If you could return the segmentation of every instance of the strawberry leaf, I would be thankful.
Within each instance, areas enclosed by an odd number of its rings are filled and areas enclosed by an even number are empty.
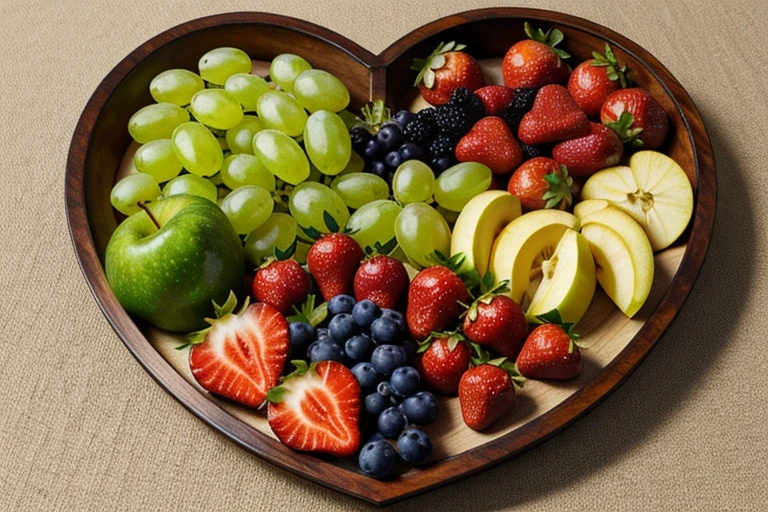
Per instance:
[[[289,259],[296,251],[298,239],[294,239],[293,243],[285,250],[281,250],[279,247],[275,246],[274,252],[275,258],[279,261],[283,261]]]
[[[285,393],[287,392],[287,388],[281,386],[277,386],[270,389],[267,393],[267,401],[274,404],[278,404],[282,402],[284,398]]]
[[[339,225],[333,216],[329,212],[324,210],[323,213],[323,219],[326,226],[330,232],[335,233],[339,233],[340,229]]]
[[[235,309],[237,305],[237,297],[231,289],[228,297],[224,304],[220,306],[214,301],[212,301],[216,318],[220,318],[228,314],[232,313]]]
[[[434,70],[442,68],[445,64],[445,59],[444,54],[454,51],[459,51],[464,49],[467,45],[458,44],[454,41],[446,43],[441,42],[433,52],[425,59],[414,59],[410,69],[419,71],[413,86],[418,86],[423,82],[426,87],[430,89],[434,87],[435,77]]]
[[[555,308],[548,312],[541,315],[536,316],[537,319],[545,323],[550,323],[563,326],[563,322],[559,311]]]
[[[285,319],[291,323],[298,322],[309,323],[312,327],[315,327],[324,321],[328,314],[327,307],[327,303],[323,303],[319,306],[315,308],[316,299],[315,295],[311,294],[307,298],[302,304],[300,308],[293,306],[293,310],[297,313]]]
[[[642,147],[643,143],[637,136],[644,130],[641,128],[632,128],[634,121],[634,116],[629,112],[623,111],[617,121],[605,124],[614,131],[618,135],[622,142],[629,145],[634,148]]]
[[[299,225],[299,227],[304,234],[309,237],[310,241],[315,241],[322,237],[324,233],[322,233],[312,226],[306,227]]]

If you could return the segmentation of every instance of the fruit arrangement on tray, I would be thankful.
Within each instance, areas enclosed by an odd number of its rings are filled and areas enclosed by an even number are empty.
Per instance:
[[[515,407],[516,391],[527,379],[549,381],[575,379],[582,369],[578,324],[589,308],[598,285],[626,317],[634,317],[648,298],[654,279],[654,253],[672,245],[687,228],[693,209],[693,189],[683,169],[662,151],[670,129],[666,111],[650,92],[632,83],[632,71],[618,61],[609,47],[589,60],[574,64],[562,48],[563,33],[525,25],[529,38],[513,44],[504,55],[497,84],[466,47],[455,42],[441,43],[430,56],[413,61],[413,79],[420,98],[411,109],[392,112],[380,99],[353,113],[343,78],[315,68],[299,55],[279,54],[269,63],[268,73],[260,77],[249,54],[226,46],[201,55],[198,70],[168,69],[151,80],[150,93],[156,102],[134,113],[127,128],[140,146],[133,157],[134,170],[114,185],[110,201],[122,220],[106,247],[105,270],[111,288],[126,311],[160,329],[185,334],[191,375],[209,393],[265,412],[269,426],[279,441],[296,450],[356,458],[361,472],[377,479],[389,475],[398,459],[417,467],[430,461],[434,442],[422,427],[441,420],[438,396],[457,396],[465,427],[481,432]]]

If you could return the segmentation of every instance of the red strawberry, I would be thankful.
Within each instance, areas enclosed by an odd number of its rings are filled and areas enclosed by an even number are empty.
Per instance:
[[[258,301],[272,305],[282,313],[287,314],[292,313],[292,306],[303,302],[310,291],[310,280],[308,275],[295,260],[285,260],[283,261],[272,261],[258,270],[255,275],[252,287],[254,296]]]
[[[512,359],[516,357],[526,337],[528,328],[524,311],[518,304],[506,295],[490,295],[479,298],[469,309],[463,323],[462,331],[469,340],[492,349],[500,356]]]
[[[268,398],[268,422],[273,432],[282,443],[296,450],[318,452],[344,457],[356,453],[360,443],[359,417],[360,411],[360,387],[352,372],[340,363],[333,361],[324,361],[308,365],[301,361],[295,372],[286,377],[280,385],[269,391]]]
[[[409,276],[402,262],[389,256],[383,255],[378,255],[363,262],[358,269],[355,275],[353,284],[355,297],[358,302],[364,299],[370,299],[381,308],[394,309],[400,302],[409,287]]]
[[[515,94],[513,89],[500,85],[488,85],[475,91],[475,95],[479,96],[484,105],[487,115],[495,115],[505,108],[509,106],[513,99]]]
[[[566,166],[570,174],[576,176],[587,176],[604,168],[617,165],[623,156],[623,145],[617,134],[608,127],[599,123],[591,123],[589,135],[561,142],[554,146],[552,153],[553,159]]]
[[[574,334],[569,325],[565,328],[553,323],[545,323],[535,328],[527,338],[517,359],[517,368],[524,377],[535,379],[571,379],[579,375],[582,366],[579,348],[576,344],[577,335]]]
[[[465,88],[472,92],[485,85],[483,74],[478,62],[470,55],[461,51],[467,46],[450,42],[446,44],[441,43],[433,53],[426,59],[415,59],[411,69],[419,71],[414,85],[419,87],[421,94],[426,101],[433,105],[445,104],[450,101],[452,92],[458,88]]]
[[[520,88],[539,87],[549,84],[565,82],[568,77],[569,69],[561,60],[571,56],[565,52],[555,47],[563,38],[562,32],[556,29],[551,29],[544,33],[540,28],[534,31],[529,23],[525,23],[525,32],[531,39],[516,42],[507,52],[502,63],[502,74],[505,85],[511,88]]]
[[[323,236],[312,245],[307,256],[307,265],[316,282],[325,301],[329,300],[338,294],[351,294],[353,289],[353,280],[358,267],[364,256],[363,252],[357,242],[348,235],[340,233],[330,233]]]
[[[573,200],[571,188],[573,181],[568,174],[567,169],[556,161],[546,157],[534,157],[521,165],[513,174],[508,184],[508,192],[518,197],[523,207],[529,210],[549,208],[565,209],[569,207]]]
[[[613,92],[621,88],[627,87],[626,74],[628,70],[627,66],[620,67],[609,45],[606,43],[605,56],[593,51],[593,58],[583,62],[574,69],[569,78],[567,88],[576,102],[588,116],[597,117],[606,98]]]
[[[195,340],[190,351],[189,362],[193,377],[206,390],[252,407],[258,407],[265,401],[268,391],[278,383],[289,350],[289,332],[287,322],[281,313],[269,304],[259,303],[248,306],[238,314],[232,314],[236,300],[232,297],[223,310],[217,308],[220,318],[211,321],[212,325],[209,329],[200,333],[202,340],[198,345]]]
[[[460,139],[456,146],[455,153],[457,159],[461,162],[473,161],[481,163],[489,167],[494,174],[503,174],[512,170],[522,161],[523,155],[522,150],[510,131],[506,123],[500,117],[490,116],[482,119],[475,124],[465,136]]]
[[[509,373],[498,366],[490,364],[480,364],[464,373],[459,384],[458,395],[463,418],[466,425],[475,430],[480,431],[485,429],[511,409],[516,400],[516,394]]]
[[[435,335],[419,347],[419,354],[416,360],[416,366],[423,382],[430,388],[438,393],[448,395],[457,394],[460,379],[470,366],[471,352],[462,335],[454,334]]]
[[[448,330],[458,322],[462,307],[460,303],[469,303],[469,296],[466,285],[453,271],[444,266],[433,266],[420,271],[410,283],[406,313],[406,320],[410,331],[416,340],[424,340],[433,332]]]
[[[633,147],[642,147],[646,149],[654,149],[660,146],[665,140],[669,130],[669,121],[666,113],[660,103],[647,91],[641,88],[630,88],[616,91],[608,96],[600,111],[601,122],[614,129],[624,143],[628,143]]]
[[[518,138],[525,144],[534,145],[583,136],[589,134],[589,120],[565,87],[558,85],[547,85],[538,91],[532,109],[522,117],[518,130]]]

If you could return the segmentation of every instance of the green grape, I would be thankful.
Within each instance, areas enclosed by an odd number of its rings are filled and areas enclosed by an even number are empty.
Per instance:
[[[265,92],[270,89],[265,80],[258,76],[246,73],[239,73],[231,76],[227,79],[224,87],[226,91],[239,101],[245,111],[255,111],[258,98]]]
[[[306,155],[297,142],[280,131],[268,129],[257,132],[253,138],[253,153],[266,168],[278,178],[292,185],[297,185],[309,177],[309,162]]]
[[[223,160],[223,150],[218,140],[205,126],[196,122],[188,122],[181,125],[173,132],[172,139],[174,152],[182,164],[190,173],[200,176],[211,176],[220,170]]]
[[[197,120],[203,124],[218,130],[227,130],[232,128],[242,121],[243,117],[243,110],[238,100],[224,89],[205,89],[195,94],[192,98],[190,106],[190,110]]]
[[[341,118],[344,122],[348,130],[350,129],[360,122],[359,117],[348,109],[344,109],[337,113]]]
[[[314,165],[324,174],[334,176],[340,173],[347,165],[351,157],[351,141],[349,132],[340,117],[333,112],[323,110],[313,113],[308,119],[303,132],[304,136],[304,144],[308,156]]]
[[[130,118],[128,125],[128,129],[129,133],[133,139],[142,144],[149,142],[153,140],[170,138],[175,129],[180,125],[189,121],[189,113],[184,109],[176,105],[169,103],[158,103],[143,107]]]
[[[308,243],[303,242],[299,239],[297,239],[296,251],[292,257],[300,264],[304,266],[307,262],[308,253],[312,245]]]
[[[247,236],[244,243],[246,259],[255,267],[259,267],[266,258],[275,256],[276,252],[284,253],[290,250],[296,240],[297,230],[297,223],[290,215],[283,213],[272,213],[266,221]]]
[[[223,152],[229,151],[229,147],[225,137],[216,137],[216,139],[220,146]]]
[[[383,246],[395,238],[395,221],[402,209],[395,201],[387,200],[377,200],[364,205],[352,214],[347,224],[347,228],[352,238],[356,240],[362,248],[369,247],[373,248],[377,242]]]
[[[456,212],[448,210],[441,206],[437,204],[436,210],[446,221],[450,225],[454,225],[458,217],[460,212]]]
[[[205,84],[202,78],[194,72],[184,69],[170,69],[159,74],[150,82],[150,92],[154,100],[159,103],[171,103],[180,106],[184,106],[189,105],[192,97],[197,92],[205,88]]]
[[[293,92],[300,105],[311,112],[322,110],[328,110],[332,112],[339,112],[346,108],[350,100],[349,92],[344,84],[332,74],[318,69],[311,69],[303,72],[296,78],[293,84]]]
[[[250,73],[252,68],[252,63],[250,57],[243,51],[235,48],[225,47],[220,47],[212,50],[203,55],[198,62],[199,71],[202,78],[211,83],[217,85],[224,85],[229,77],[238,73]]]
[[[230,192],[222,201],[220,205],[222,211],[226,214],[237,233],[244,235],[249,233],[263,224],[273,212],[274,202],[269,192],[263,188],[251,185],[246,185]]]
[[[268,128],[278,130],[291,137],[295,137],[302,134],[308,118],[306,111],[299,104],[295,98],[284,92],[278,91],[267,91],[258,98],[256,110],[260,119],[265,123]]]
[[[274,191],[276,187],[276,181],[274,175],[270,172],[264,166],[255,156],[246,154],[233,154],[225,157],[220,173],[224,184],[229,188],[233,190],[246,185],[252,185],[260,187],[270,192]]]
[[[446,209],[456,212],[460,212],[470,199],[489,188],[493,172],[485,165],[475,162],[464,162],[453,166],[443,172],[436,180],[434,193],[436,202]]]
[[[392,184],[393,193],[396,199],[403,205],[428,201],[434,192],[435,186],[435,179],[434,174],[430,167],[423,162],[416,160],[409,160],[402,163],[397,169],[393,177]]]
[[[450,254],[451,236],[451,231],[445,219],[432,207],[423,203],[413,203],[405,206],[395,221],[395,231],[398,243],[412,264],[419,268],[435,265],[437,261],[434,256],[436,250],[445,255]]]
[[[113,188],[110,195],[110,200],[113,207],[121,213],[125,215],[130,215],[140,210],[137,202],[150,202],[156,200],[160,193],[160,189],[156,181],[151,175],[142,173],[134,173],[125,177],[116,184]]]
[[[163,183],[177,176],[181,171],[182,165],[173,150],[172,140],[168,139],[157,139],[141,146],[134,155],[134,164],[137,170],[153,176],[158,183]]]
[[[284,90],[292,93],[294,80],[303,72],[313,68],[306,60],[299,56],[287,53],[276,56],[271,62],[269,73],[271,80],[278,85]]]
[[[291,214],[303,231],[310,237],[322,233],[328,233],[332,231],[340,231],[344,229],[350,216],[347,206],[339,195],[328,187],[319,183],[311,182],[304,182],[297,186],[292,192],[289,199],[289,209]]]
[[[343,175],[353,173],[362,172],[365,166],[365,161],[359,154],[352,150],[350,157],[350,159],[346,166],[338,175]]]
[[[166,183],[162,190],[163,197],[168,197],[173,195],[188,194],[203,197],[217,204],[218,194],[218,189],[212,182],[205,178],[191,174],[184,174],[172,179]]]
[[[250,115],[244,115],[240,123],[226,131],[225,138],[231,152],[238,153],[253,154],[253,148],[252,144],[253,136],[258,132],[266,128],[263,122],[258,117]]]
[[[224,182],[222,177],[222,173],[220,170],[219,172],[207,178],[212,184],[218,187],[222,186],[223,189]]]
[[[336,177],[331,184],[331,189],[338,193],[349,207],[354,209],[358,209],[364,205],[373,201],[387,199],[389,195],[389,187],[386,181],[376,175],[368,173],[353,173]]]
[[[310,172],[308,177],[306,181],[318,182],[322,182],[324,176],[316,166],[310,161],[309,162],[310,168]]]

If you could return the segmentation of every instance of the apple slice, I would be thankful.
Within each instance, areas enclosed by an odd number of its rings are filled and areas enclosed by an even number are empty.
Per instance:
[[[630,215],[641,225],[647,235],[653,250],[658,251],[671,245],[681,234],[689,223],[693,209],[693,192],[691,184],[683,169],[671,158],[659,152],[647,150],[635,153],[629,160],[629,166],[620,166],[604,169],[592,175],[585,183],[581,193],[583,199],[605,199],[619,207]]]
[[[491,251],[495,238],[505,226],[521,215],[521,204],[517,197],[505,191],[491,190],[479,194],[469,201],[458,216],[454,226],[451,242],[451,254],[464,253],[468,263],[475,267],[482,277],[488,269]]]
[[[627,317],[632,318],[645,302],[650,292],[654,276],[654,262],[653,253],[649,240],[640,225],[629,215],[617,207],[601,200],[585,200],[573,211],[582,223],[582,233],[588,242],[597,266],[596,271],[597,280],[608,296]]]
[[[497,281],[510,280],[510,291],[508,295],[519,304],[525,306],[527,302],[526,298],[532,296],[533,292],[526,293],[530,287],[536,287],[536,277],[540,272],[542,262],[550,258],[563,235],[567,229],[579,230],[580,224],[578,219],[570,213],[558,210],[545,209],[531,211],[515,219],[504,228],[494,242],[491,254],[489,267]]]
[[[542,280],[533,297],[526,313],[529,323],[541,323],[536,317],[557,309],[563,322],[576,324],[587,310],[592,300],[596,286],[596,274],[595,263],[586,238],[574,229],[566,229],[551,258],[542,262]]]

